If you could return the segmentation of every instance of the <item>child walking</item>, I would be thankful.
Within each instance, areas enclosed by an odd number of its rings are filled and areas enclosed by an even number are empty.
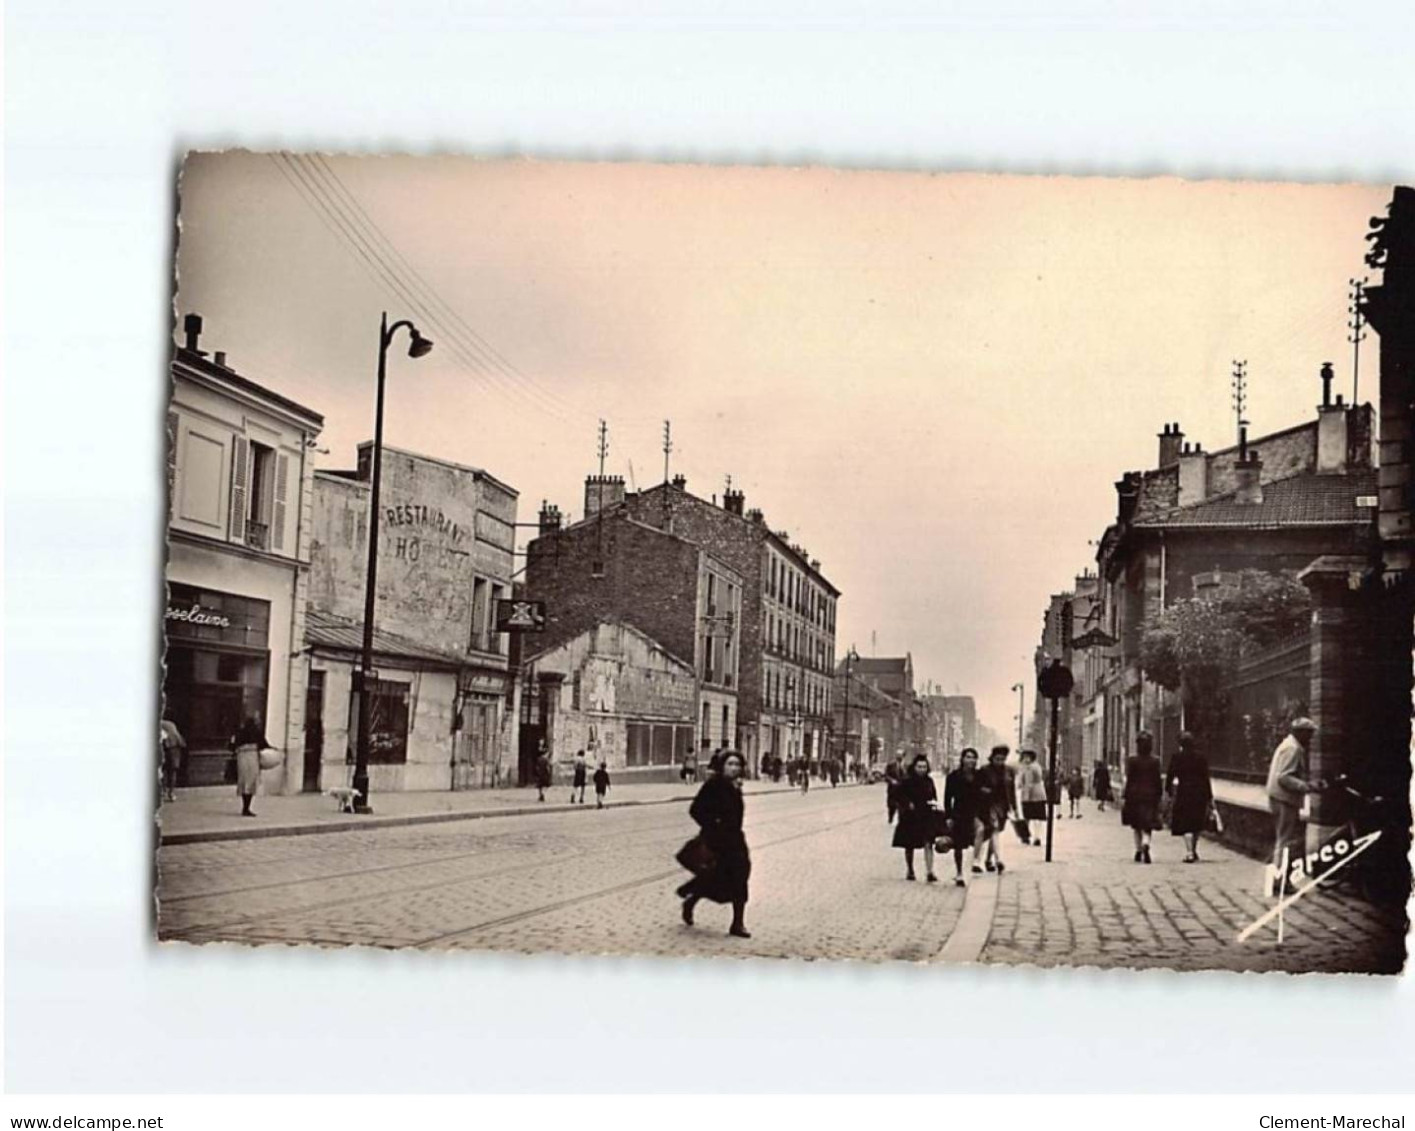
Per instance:
[[[601,761],[593,776],[593,780],[596,796],[596,808],[603,808],[605,796],[611,784],[606,762]]]

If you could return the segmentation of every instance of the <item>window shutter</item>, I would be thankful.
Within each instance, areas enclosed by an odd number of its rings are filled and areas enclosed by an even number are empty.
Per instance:
[[[175,412],[168,412],[167,417],[167,480],[169,504],[169,509],[172,503],[175,486],[175,479],[177,459],[177,447],[179,424],[179,415]]]
[[[245,436],[233,436],[232,459],[232,479],[229,522],[229,536],[232,541],[244,542],[247,510],[247,496],[249,473],[249,444]]]
[[[272,511],[272,549],[281,551],[284,547],[287,505],[288,470],[289,458],[286,454],[281,453],[276,455],[276,465],[274,481],[274,497]]]

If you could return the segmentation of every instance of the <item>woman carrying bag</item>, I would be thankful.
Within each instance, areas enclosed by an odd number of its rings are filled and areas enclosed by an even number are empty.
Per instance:
[[[242,800],[242,816],[256,817],[250,806],[258,786],[260,771],[264,768],[274,768],[279,762],[279,756],[267,741],[256,717],[247,716],[230,741],[230,747],[234,754],[237,790]],[[266,755],[264,751],[272,751],[274,756]]]
[[[751,866],[750,856],[743,832],[744,806],[742,794],[742,777],[746,761],[737,750],[725,750],[714,756],[719,769],[705,781],[690,807],[689,815],[700,827],[700,834],[688,842],[677,855],[678,862],[694,873],[693,878],[676,890],[682,901],[681,915],[686,925],[693,926],[695,907],[700,900],[732,904],[732,921],[728,933],[737,938],[751,938],[743,923]]]

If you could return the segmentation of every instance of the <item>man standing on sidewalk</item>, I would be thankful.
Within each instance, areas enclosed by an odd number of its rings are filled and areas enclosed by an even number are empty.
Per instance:
[[[1315,723],[1308,717],[1299,717],[1292,722],[1289,734],[1276,748],[1271,762],[1266,785],[1269,807],[1274,817],[1275,835],[1271,877],[1275,888],[1282,867],[1284,850],[1293,843],[1300,821],[1300,811],[1306,795],[1320,790],[1321,783],[1307,781],[1307,757],[1311,739],[1316,729]]]

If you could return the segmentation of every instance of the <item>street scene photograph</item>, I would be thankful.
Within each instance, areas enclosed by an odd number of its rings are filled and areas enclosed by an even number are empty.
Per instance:
[[[1415,192],[1410,187],[232,151],[188,153],[177,178],[172,340],[166,402],[164,594],[153,750],[156,938],[168,944],[306,945],[593,955],[1391,975],[1406,964],[1415,585]]]

